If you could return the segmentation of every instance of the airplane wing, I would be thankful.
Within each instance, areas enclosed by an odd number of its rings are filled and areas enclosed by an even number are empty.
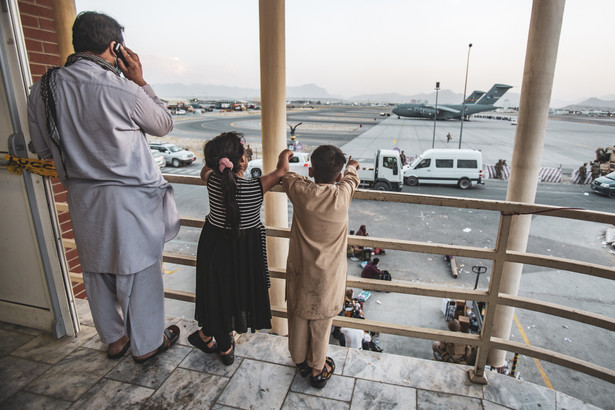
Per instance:
[[[453,109],[444,105],[438,105],[437,108],[439,110],[457,114],[457,113],[461,113],[460,112],[459,110]],[[436,109],[435,105],[427,104],[426,103],[425,107],[432,108]]]

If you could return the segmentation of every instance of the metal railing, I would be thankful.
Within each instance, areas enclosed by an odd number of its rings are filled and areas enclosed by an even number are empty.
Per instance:
[[[600,278],[615,280],[615,268],[576,260],[532,253],[506,250],[511,224],[515,215],[532,214],[615,225],[615,214],[582,210],[567,209],[550,206],[499,201],[362,190],[357,190],[354,199],[480,210],[500,212],[500,217],[495,248],[488,248],[373,237],[349,236],[349,244],[376,248],[481,259],[493,261],[488,290],[475,290],[396,281],[386,281],[349,277],[346,286],[361,289],[442,298],[461,299],[487,303],[480,335],[402,325],[370,320],[362,320],[339,316],[334,319],[334,325],[409,337],[458,343],[478,347],[478,352],[475,366],[470,371],[470,379],[476,382],[485,383],[483,375],[489,350],[498,349],[521,354],[550,362],[615,384],[615,371],[577,358],[546,349],[492,336],[496,307],[502,305],[565,318],[615,332],[615,318],[543,301],[500,293],[499,288],[505,262],[519,263],[569,271]],[[164,262],[192,266],[196,266],[196,257],[182,254],[165,252],[163,258]],[[170,183],[203,185],[203,181],[197,177],[163,174]],[[195,293],[165,289],[165,297],[190,302],[195,302]],[[203,219],[181,217],[181,226],[200,228],[205,224]],[[289,229],[267,227],[267,236],[289,238]],[[285,269],[281,267],[270,267],[270,277],[285,279]],[[283,318],[287,315],[285,307],[272,306],[272,315]],[[65,240],[65,246],[74,248],[74,241]],[[58,210],[67,210],[65,204],[57,204]],[[71,275],[73,280],[80,281],[79,275]],[[283,192],[279,185],[272,191]]]

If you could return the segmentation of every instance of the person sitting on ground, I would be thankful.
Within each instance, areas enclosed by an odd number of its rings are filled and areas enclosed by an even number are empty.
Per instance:
[[[366,230],[366,225],[361,225],[360,227],[355,234],[355,235],[360,236],[369,236],[369,235]]]
[[[369,235],[366,230],[366,225],[361,225],[360,227],[355,234],[355,235],[360,236],[369,236]],[[385,254],[385,250],[380,248],[369,248],[371,252],[372,252],[377,255],[383,255]],[[369,260],[369,258],[364,258],[364,260]],[[359,247],[360,249],[364,249],[363,247]]]
[[[344,310],[342,313],[342,315],[355,318],[359,318],[364,319],[361,302],[357,299],[353,297],[354,294],[351,288],[346,289],[344,306]]]
[[[438,361],[473,365],[476,358],[476,351],[472,349],[469,345],[465,345],[456,344],[452,342],[441,341],[439,342],[434,342],[432,346],[434,359]],[[448,329],[453,332],[459,332],[461,327],[458,319],[454,319],[448,322]]]
[[[357,257],[361,255],[362,253],[362,248],[358,246],[349,244],[347,244],[347,256],[350,257]],[[352,230],[348,233],[351,235],[354,235],[356,231]]]
[[[361,349],[362,347],[364,336],[365,334],[363,330],[353,328],[343,327],[340,329],[340,333],[344,335],[345,347]]]
[[[382,275],[381,271],[377,266],[379,262],[379,258],[374,258],[372,261],[367,263],[367,264],[362,271],[361,276],[362,278],[377,279],[381,279]]]

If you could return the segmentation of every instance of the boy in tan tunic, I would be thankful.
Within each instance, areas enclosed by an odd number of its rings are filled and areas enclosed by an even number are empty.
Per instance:
[[[348,226],[348,211],[353,194],[359,183],[357,172],[359,164],[350,157],[343,178],[341,172],[346,161],[343,153],[339,148],[329,145],[319,146],[312,154],[309,174],[315,181],[291,172],[282,177],[283,188],[293,204],[293,216],[287,265],[286,291],[289,328],[289,351],[303,378],[311,373],[310,381],[312,386],[322,389],[335,370],[334,360],[326,356],[330,331],[333,319],[343,307],[347,271],[346,250]]]

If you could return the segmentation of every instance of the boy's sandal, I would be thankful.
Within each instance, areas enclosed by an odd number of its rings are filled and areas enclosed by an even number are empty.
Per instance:
[[[210,336],[208,341],[205,341],[201,338],[199,329],[197,330],[187,337],[190,344],[199,349],[205,353],[210,354],[217,352],[217,345],[214,340],[210,348],[209,344],[212,342],[213,337]]]
[[[308,366],[307,360],[299,364],[296,364],[297,367],[301,376],[301,377],[305,377],[309,374],[310,374],[312,369]]]
[[[143,363],[156,356],[167,351],[170,347],[176,343],[179,338],[180,332],[179,327],[175,325],[171,325],[164,330],[163,335],[164,338],[162,343],[156,351],[151,355],[144,358],[137,358],[133,355],[133,360],[137,363]]]
[[[319,388],[323,388],[331,377],[335,369],[335,364],[332,358],[328,357],[326,359],[326,364],[330,366],[330,371],[327,371],[327,366],[325,365],[322,371],[319,375],[315,376],[310,376],[310,383],[312,387]]]

